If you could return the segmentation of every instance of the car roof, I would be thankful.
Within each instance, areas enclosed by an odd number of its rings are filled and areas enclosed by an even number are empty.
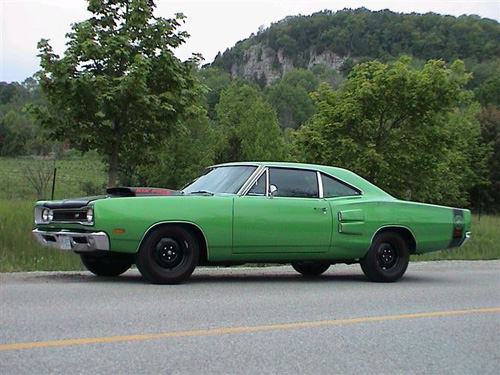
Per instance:
[[[367,180],[353,172],[344,168],[315,164],[302,163],[284,162],[271,162],[250,161],[246,162],[232,162],[219,164],[211,166],[211,168],[227,166],[263,166],[270,167],[293,168],[313,170],[319,171],[352,185],[362,191],[364,195],[392,198],[392,196],[383,190]]]

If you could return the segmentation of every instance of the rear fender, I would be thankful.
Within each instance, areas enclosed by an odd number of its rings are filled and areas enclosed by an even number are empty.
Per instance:
[[[370,247],[374,240],[379,234],[384,233],[391,232],[399,234],[406,242],[408,246],[410,254],[416,254],[417,245],[415,236],[411,230],[407,227],[399,225],[385,225],[387,226],[380,227],[373,235],[370,242]]]

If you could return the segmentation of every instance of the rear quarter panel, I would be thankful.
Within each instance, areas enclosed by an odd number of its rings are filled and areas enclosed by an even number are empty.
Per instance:
[[[377,232],[386,228],[399,227],[408,229],[412,234],[416,243],[415,253],[424,253],[458,246],[461,239],[453,239],[455,216],[459,213],[463,216],[464,224],[463,235],[470,230],[470,211],[448,207],[412,202],[403,201],[392,198],[372,199],[361,197],[351,198],[330,198],[329,202],[334,216],[334,221],[338,226],[337,230],[333,229],[332,242],[332,253],[337,257],[342,257],[346,259],[362,257],[369,247],[372,239]]]

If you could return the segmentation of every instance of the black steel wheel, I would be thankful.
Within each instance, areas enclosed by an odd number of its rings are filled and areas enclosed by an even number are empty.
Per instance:
[[[325,262],[321,261],[296,261],[291,263],[292,267],[298,272],[305,276],[318,276],[325,272],[330,267],[330,263]]]
[[[366,254],[360,261],[361,268],[365,274],[370,280],[378,282],[393,282],[399,280],[404,274],[408,266],[409,260],[409,255],[408,244],[399,234],[392,232],[386,232],[376,236]]]
[[[132,254],[117,253],[109,252],[90,252],[88,253],[80,253],[80,257],[85,267],[91,272],[99,276],[118,276],[127,271],[134,263],[134,258]]]
[[[143,276],[151,282],[157,284],[176,284],[181,282],[188,278],[194,270],[199,260],[199,246],[194,236],[186,229],[180,226],[166,226],[155,229],[147,236],[141,245],[136,257],[136,263],[137,267]]]

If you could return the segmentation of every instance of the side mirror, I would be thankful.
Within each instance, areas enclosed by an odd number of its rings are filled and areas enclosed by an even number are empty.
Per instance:
[[[269,190],[269,194],[270,198],[273,198],[278,190],[278,188],[274,185],[271,184]]]

